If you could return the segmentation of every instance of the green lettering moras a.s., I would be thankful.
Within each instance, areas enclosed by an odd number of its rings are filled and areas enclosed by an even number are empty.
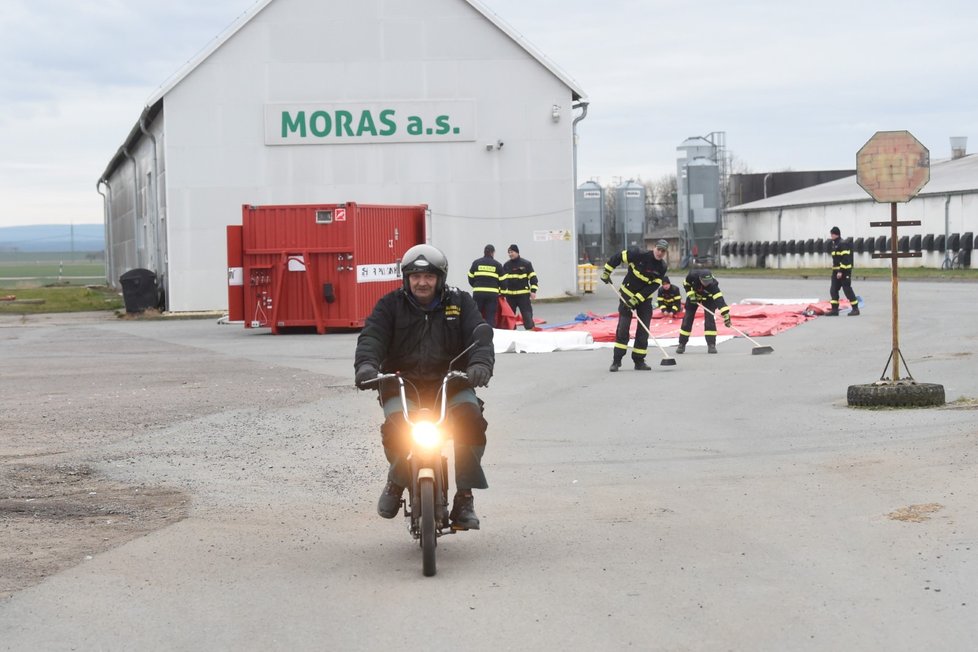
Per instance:
[[[320,110],[312,112],[307,118],[306,111],[297,111],[294,115],[288,111],[281,111],[281,137],[286,138],[291,134],[297,135],[301,138],[306,138],[308,133],[317,138],[333,137],[359,137],[364,135],[377,136],[392,136],[397,133],[396,112],[392,109],[386,109],[379,112],[377,120],[369,109],[361,111],[356,121],[356,126],[354,131],[354,114],[345,110],[337,110],[332,113]],[[438,133],[447,133],[448,125],[438,125],[445,128]]]

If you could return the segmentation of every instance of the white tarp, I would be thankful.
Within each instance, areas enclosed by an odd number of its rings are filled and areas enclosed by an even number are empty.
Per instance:
[[[531,331],[494,329],[494,337],[493,341],[495,353],[542,353],[560,351],[589,350],[614,347],[614,342],[595,342],[590,333],[579,331]],[[689,338],[688,346],[705,346],[705,339],[701,336]],[[664,347],[678,345],[678,338],[658,339],[659,344]],[[660,353],[650,339],[649,346],[649,354]],[[734,338],[726,335],[717,337],[718,343]]]
[[[604,343],[595,343],[590,333],[579,331],[526,331],[494,329],[494,349],[496,353],[522,352],[538,353],[574,350],[589,350],[605,347]]]
[[[746,298],[737,303],[741,305],[745,304],[750,305],[800,305],[815,304],[821,301],[817,298],[802,298],[786,299],[764,298]]]

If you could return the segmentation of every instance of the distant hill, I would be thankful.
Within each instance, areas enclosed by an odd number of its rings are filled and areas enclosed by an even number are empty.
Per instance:
[[[0,252],[9,251],[37,252],[104,251],[104,226],[100,224],[58,224],[56,225],[39,225],[0,227]]]

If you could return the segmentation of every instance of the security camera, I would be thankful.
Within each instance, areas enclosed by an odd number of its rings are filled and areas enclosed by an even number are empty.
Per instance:
[[[498,140],[496,145],[497,149],[502,149],[504,145],[504,143],[502,140]]]

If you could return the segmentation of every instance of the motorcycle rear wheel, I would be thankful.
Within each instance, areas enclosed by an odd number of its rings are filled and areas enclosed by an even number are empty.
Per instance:
[[[421,544],[423,556],[423,576],[433,576],[436,572],[436,554],[435,499],[435,491],[433,479],[426,478],[419,481],[420,504]]]

